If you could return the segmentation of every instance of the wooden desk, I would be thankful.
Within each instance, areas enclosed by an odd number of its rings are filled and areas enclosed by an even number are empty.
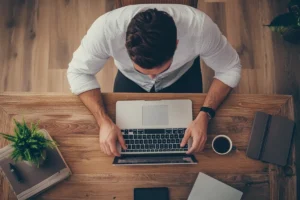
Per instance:
[[[247,158],[245,153],[255,112],[259,110],[272,114],[278,114],[294,120],[293,102],[291,96],[243,95],[231,95],[218,111],[216,116],[209,125],[208,140],[204,152],[196,154],[199,164],[194,166],[151,166],[117,167],[112,166],[112,158],[101,153],[98,142],[98,133],[99,129],[93,117],[90,113],[76,96],[62,95],[1,95],[0,100],[0,131],[12,133],[13,129],[12,118],[19,120],[23,118],[28,122],[40,120],[40,128],[45,128],[59,144],[59,148],[74,174],[67,180],[57,185],[40,195],[38,199],[58,199],[121,200],[133,200],[133,188],[140,187],[169,187],[171,200],[184,200],[188,197],[198,172],[204,172],[244,192],[243,199],[256,200],[268,199],[275,200],[281,199],[286,200],[296,200],[296,193],[295,151],[293,146],[289,162],[289,166],[282,168],[269,164]],[[198,94],[104,94],[104,100],[109,114],[115,121],[115,104],[117,100],[156,99],[191,99],[193,103],[193,113],[195,118],[206,95]],[[232,138],[236,149],[227,156],[219,156],[212,151],[210,143],[216,134],[225,134]],[[3,177],[0,177],[0,200],[15,199]],[[2,138],[0,142],[1,148],[7,144]]]

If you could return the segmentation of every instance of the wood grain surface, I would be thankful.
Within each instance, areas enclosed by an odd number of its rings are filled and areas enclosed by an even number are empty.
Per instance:
[[[11,0],[0,0],[0,24],[1,28],[0,35],[0,92],[8,91],[23,92],[52,92],[71,93],[69,85],[67,81],[66,72],[74,51],[79,47],[80,42],[93,22],[99,17],[105,13],[114,9],[114,0]],[[116,69],[112,60],[110,57],[101,73],[97,73],[97,79],[102,86],[103,91],[112,91]]]
[[[293,146],[288,165],[284,168],[250,159],[245,155],[255,111],[263,111],[271,114],[282,115],[294,120],[293,104],[291,96],[277,95],[232,95],[222,104],[214,118],[209,125],[208,138],[204,151],[195,155],[199,163],[192,166],[140,166],[112,167],[113,158],[105,155],[100,151],[98,136],[99,128],[94,118],[78,97],[69,95],[43,95],[21,94],[0,95],[0,130],[9,133],[13,133],[13,118],[18,120],[25,119],[27,123],[40,121],[40,128],[45,128],[58,143],[61,152],[73,173],[71,177],[38,196],[37,199],[65,200],[82,199],[96,200],[105,199],[133,200],[133,188],[140,187],[169,187],[171,200],[186,200],[197,176],[197,172],[204,172],[244,192],[243,199],[251,200],[256,199],[262,200],[267,199],[296,200],[296,192],[295,150]],[[193,103],[193,116],[195,117],[205,98],[205,94],[134,94],[122,93],[118,94],[106,93],[103,95],[108,114],[115,121],[115,105],[118,100],[136,100],[145,99],[149,100],[172,99],[191,99]],[[220,134],[226,134],[232,139],[235,149],[229,155],[219,156],[212,151],[210,144],[214,136]],[[4,177],[0,175],[0,200],[16,199]],[[8,144],[0,138],[0,148]]]

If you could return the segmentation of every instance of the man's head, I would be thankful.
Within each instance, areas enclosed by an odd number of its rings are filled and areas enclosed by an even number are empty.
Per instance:
[[[172,17],[168,13],[154,9],[149,9],[135,15],[131,21],[127,29],[126,36],[126,47],[129,55],[133,63],[136,70],[153,78],[160,73],[167,70],[170,66],[176,49],[177,43],[177,31],[175,23]]]

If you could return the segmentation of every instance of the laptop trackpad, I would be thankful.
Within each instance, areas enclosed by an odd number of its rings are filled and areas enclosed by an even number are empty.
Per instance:
[[[169,124],[168,113],[168,105],[146,105],[142,107],[142,118],[143,124],[144,126],[163,125],[167,125]]]

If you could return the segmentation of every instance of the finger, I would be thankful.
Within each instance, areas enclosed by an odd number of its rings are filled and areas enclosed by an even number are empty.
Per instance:
[[[204,138],[203,139],[201,142],[199,151],[203,151],[205,147],[206,141],[208,139]]]
[[[108,145],[110,146],[110,151],[111,151],[113,155],[117,156],[121,156],[120,155],[116,147],[116,142],[112,142]]]
[[[204,138],[202,137],[200,137],[199,140],[197,148],[195,151],[195,152],[199,152],[202,148],[204,142]]]
[[[181,144],[180,145],[181,147],[185,146],[188,141],[190,137],[190,133],[187,131],[186,131],[182,140]]]
[[[104,144],[102,141],[101,143],[99,139],[100,147],[101,151],[104,153],[106,153],[105,149]]]
[[[127,149],[127,147],[125,143],[125,141],[122,134],[121,135],[121,131],[118,135],[118,140],[122,148],[125,150]]]
[[[195,151],[199,146],[199,138],[194,138],[192,146],[187,152],[187,154],[191,154],[191,153],[195,152]]]
[[[109,145],[106,143],[105,144],[104,147],[105,145],[106,154],[110,156],[111,155],[113,154],[111,153]]]
[[[199,152],[203,150],[203,146],[204,142],[201,140],[199,143],[198,147],[195,151],[195,152]]]
[[[107,155],[108,154],[106,148],[105,143],[102,143],[102,147],[101,145],[103,152],[103,153]]]
[[[104,150],[103,144],[100,144],[100,148],[103,153],[105,153],[105,148]]]
[[[195,152],[197,148],[197,146],[192,146],[187,152],[186,154],[191,154]]]

